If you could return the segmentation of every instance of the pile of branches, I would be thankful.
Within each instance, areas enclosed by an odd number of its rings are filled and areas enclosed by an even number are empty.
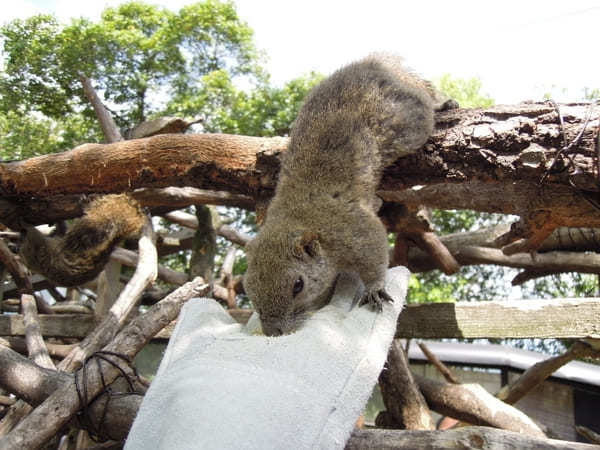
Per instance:
[[[86,430],[91,437],[118,445],[127,435],[148,383],[134,372],[130,361],[149,341],[175,320],[183,303],[192,296],[212,296],[222,302],[242,321],[249,313],[237,311],[236,296],[242,289],[239,277],[232,275],[237,250],[250,238],[227,225],[178,211],[190,205],[218,204],[256,210],[259,222],[274,191],[280,156],[288,142],[283,138],[253,138],[241,136],[172,134],[183,131],[192,123],[173,118],[145,124],[125,142],[88,81],[82,79],[109,144],[88,144],[65,153],[0,164],[0,215],[5,226],[0,241],[0,260],[13,281],[4,285],[4,312],[16,308],[24,322],[24,340],[10,336],[0,342],[0,408],[0,448],[36,448],[60,437],[67,426]],[[597,251],[598,203],[598,119],[598,107],[583,105],[566,105],[563,112],[553,104],[525,104],[511,107],[443,112],[437,117],[437,131],[423,151],[401,159],[386,171],[379,194],[386,202],[382,219],[397,236],[392,260],[419,272],[436,268],[452,274],[465,264],[501,264],[524,269],[514,283],[553,273],[575,270],[600,274]],[[387,409],[376,421],[383,430],[356,430],[347,448],[414,448],[420,445],[445,448],[452,442],[484,449],[510,443],[518,447],[587,448],[582,444],[549,440],[547,431],[511,406],[563,364],[577,357],[598,357],[598,342],[590,340],[576,342],[567,352],[531,368],[494,397],[478,386],[461,384],[431,353],[428,358],[448,377],[445,384],[411,374],[399,341],[392,346],[380,383]],[[111,262],[92,286],[72,290],[65,296],[43,278],[31,276],[12,250],[18,240],[19,224],[57,223],[78,216],[93,195],[127,191],[153,214],[183,226],[185,231],[156,237],[149,221],[137,245],[137,252],[118,247],[111,256]],[[423,207],[464,208],[518,215],[522,218],[514,224],[473,233],[438,237],[433,232]],[[215,234],[233,243],[223,261],[220,277],[211,281],[212,267],[197,266],[195,277],[158,265],[158,257],[189,248],[205,251],[197,238]],[[45,340],[43,335],[68,336],[68,331],[45,333],[44,316],[71,313],[73,321],[89,317],[84,340]],[[472,426],[444,432],[435,432],[430,409]],[[111,292],[120,280],[120,264],[136,268],[121,292]],[[38,293],[44,289],[57,301],[51,307]],[[153,285],[156,277],[171,287],[163,290]],[[68,302],[70,295],[80,296],[77,302]],[[140,302],[150,306],[140,314]],[[598,436],[584,430],[592,442]]]

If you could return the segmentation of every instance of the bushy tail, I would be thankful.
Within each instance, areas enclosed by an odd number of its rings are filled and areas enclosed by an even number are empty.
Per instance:
[[[144,214],[135,200],[124,194],[103,196],[93,201],[86,207],[84,216],[74,222],[66,234],[61,237],[46,237],[34,227],[29,228],[20,250],[21,257],[29,268],[40,273],[56,284],[62,286],[76,286],[92,280],[98,275],[108,261],[110,254],[119,241],[126,237],[139,233],[146,219]]]

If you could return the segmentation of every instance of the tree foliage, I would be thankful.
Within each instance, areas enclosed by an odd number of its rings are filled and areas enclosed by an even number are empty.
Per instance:
[[[163,8],[135,1],[106,9],[98,22],[75,18],[69,25],[62,25],[51,15],[39,15],[23,20],[12,21],[0,29],[2,41],[3,69],[0,75],[0,111],[4,123],[14,123],[13,119],[26,118],[33,128],[45,130],[50,136],[55,129],[60,134],[74,132],[63,122],[80,123],[79,141],[86,141],[98,131],[86,120],[93,118],[93,112],[83,93],[79,76],[84,75],[92,80],[120,126],[125,128],[134,126],[150,116],[162,113],[173,98],[193,97],[201,90],[206,76],[217,73],[226,73],[231,77],[244,77],[255,83],[264,78],[260,66],[261,53],[254,47],[252,30],[239,18],[233,3],[208,0],[184,7],[177,14]],[[22,151],[25,141],[19,141],[20,133],[14,133],[12,140],[2,143],[21,148],[15,156],[33,154]],[[65,147],[74,144],[71,139],[63,139]],[[58,150],[51,144],[46,152]]]
[[[450,74],[444,74],[436,83],[438,89],[458,102],[461,107],[466,108],[484,108],[494,105],[494,100],[486,94],[481,92],[482,84],[478,78],[465,79],[452,77]]]

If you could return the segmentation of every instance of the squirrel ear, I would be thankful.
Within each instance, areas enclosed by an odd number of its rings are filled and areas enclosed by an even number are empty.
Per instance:
[[[305,231],[302,232],[294,233],[292,244],[292,254],[298,258],[302,258],[307,255],[313,258],[321,254],[321,249],[317,234],[313,232]]]

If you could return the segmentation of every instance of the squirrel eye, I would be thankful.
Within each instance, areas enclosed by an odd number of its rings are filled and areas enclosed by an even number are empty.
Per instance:
[[[293,287],[293,297],[294,297],[301,292],[304,286],[304,283],[302,278],[297,278],[299,279],[295,280]]]

